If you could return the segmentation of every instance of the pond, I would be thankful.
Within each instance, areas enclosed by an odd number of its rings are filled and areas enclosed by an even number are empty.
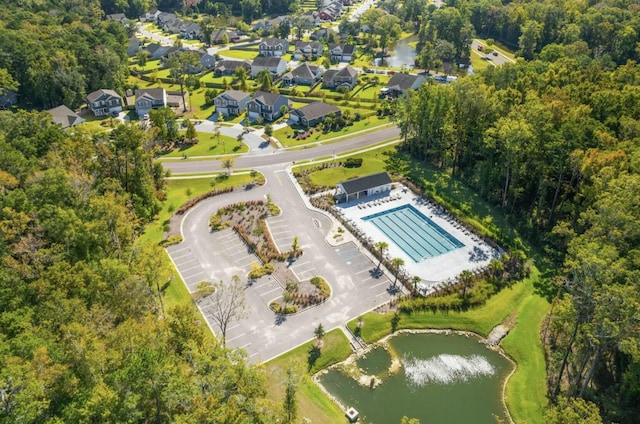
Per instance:
[[[389,51],[390,55],[384,58],[383,65],[388,67],[399,68],[405,67],[410,68],[414,66],[416,54],[416,48],[409,45],[411,42],[415,42],[418,39],[414,36],[411,36],[398,41],[394,47]],[[374,66],[381,66],[381,59],[379,58],[374,60]]]
[[[468,335],[454,335],[427,333],[402,333],[388,339],[387,349],[377,348],[351,365],[342,365],[331,369],[318,377],[318,381],[344,408],[353,407],[360,413],[360,423],[399,423],[402,417],[418,418],[423,423],[439,423],[466,422],[494,424],[498,419],[507,420],[502,400],[502,384],[513,367],[505,357],[481,344],[476,336]]]

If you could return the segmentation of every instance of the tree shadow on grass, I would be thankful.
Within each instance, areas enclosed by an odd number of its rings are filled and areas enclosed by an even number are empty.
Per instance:
[[[317,360],[320,358],[321,354],[321,349],[316,345],[312,345],[309,350],[307,362],[308,362],[308,371],[312,371],[311,370],[314,366]]]

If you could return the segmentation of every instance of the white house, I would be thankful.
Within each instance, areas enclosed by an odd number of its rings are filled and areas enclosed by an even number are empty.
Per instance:
[[[110,115],[108,114],[120,112],[123,110],[122,103],[122,97],[112,90],[105,89],[101,89],[88,94],[86,97],[88,107],[96,117],[105,116]]]
[[[282,58],[273,56],[257,56],[253,61],[251,65],[251,74],[254,79],[261,70],[267,69],[272,75],[276,76],[280,76],[285,72],[287,67],[286,62]]]
[[[381,193],[390,191],[392,188],[392,182],[390,177],[386,172],[382,172],[339,182],[336,186],[336,190],[335,197],[338,202],[346,202]]]

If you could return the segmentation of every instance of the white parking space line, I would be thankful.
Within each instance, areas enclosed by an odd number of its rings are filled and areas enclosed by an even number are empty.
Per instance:
[[[252,345],[252,342],[250,342],[246,344],[239,347],[240,349],[244,349],[249,346]]]
[[[181,259],[183,258],[187,258],[192,256],[194,255],[190,252],[186,252],[186,253],[178,255],[174,254],[172,254],[172,256],[176,262]]]
[[[279,287],[275,287],[277,288],[274,288],[270,290],[263,293],[260,293],[260,295],[261,297],[279,290],[283,290]]]
[[[382,282],[381,282],[375,285],[371,286],[369,286],[369,289],[374,289],[382,285],[387,285],[391,283],[388,281],[384,281]]]
[[[228,332],[236,328],[240,327],[240,324],[235,324],[237,325],[234,325],[228,328],[227,331]]]
[[[171,254],[174,255],[177,253],[185,251],[190,251],[190,248],[188,247],[184,247],[182,248],[177,249],[173,250],[170,250]]]
[[[226,339],[226,342],[230,342],[246,335],[246,333],[243,333],[230,339]]]
[[[201,264],[200,266],[199,262],[195,261],[195,265],[190,266],[186,267],[182,266],[179,266],[181,273],[185,274],[186,273],[194,269],[199,268],[200,268]]]

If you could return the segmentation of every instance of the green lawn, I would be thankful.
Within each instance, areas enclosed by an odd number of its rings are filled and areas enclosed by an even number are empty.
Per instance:
[[[199,142],[192,146],[185,148],[178,148],[160,157],[182,157],[184,154],[190,157],[195,156],[204,156],[221,155],[233,153],[245,153],[249,151],[249,149],[247,145],[243,143],[238,143],[237,139],[233,137],[222,135],[220,137],[220,143],[218,143],[218,139],[211,133],[198,132],[197,135]],[[181,135],[185,133],[185,131],[180,131]]]
[[[304,140],[297,140],[291,136],[293,136],[293,129],[288,126],[275,131],[274,130],[273,136],[279,140],[283,146],[288,147],[300,146],[306,144],[326,141],[338,137],[344,137],[357,132],[369,130],[372,131],[377,130],[382,125],[388,124],[389,122],[387,118],[370,117],[353,123],[353,125],[345,127],[337,131],[325,132],[318,130]],[[292,137],[287,138],[288,135]]]
[[[219,56],[225,57],[244,60],[251,60],[255,59],[258,55],[258,49],[249,51],[245,50],[226,49],[218,52]]]
[[[387,157],[386,153],[391,153],[396,150],[394,146],[386,146],[381,148],[357,154],[351,155],[349,157],[360,158],[364,159],[361,167],[353,168],[348,168],[342,167],[328,168],[313,172],[310,176],[312,182],[317,185],[323,185],[334,186],[339,182],[348,179],[384,171],[385,169],[385,161]],[[312,167],[316,165],[310,165],[306,167]]]
[[[311,423],[330,424],[345,422],[344,413],[330,399],[326,397],[320,389],[311,379],[312,374],[332,364],[345,360],[352,353],[347,339],[341,330],[336,329],[326,333],[323,339],[324,344],[321,350],[321,354],[310,371],[308,369],[309,352],[312,346],[312,342],[306,343],[266,363],[263,367],[268,378],[267,397],[276,405],[281,405],[284,397],[284,377],[288,368],[292,365],[300,374],[305,376],[298,387],[298,404],[299,416],[309,418]],[[309,336],[313,337],[313,329],[309,328]]]

